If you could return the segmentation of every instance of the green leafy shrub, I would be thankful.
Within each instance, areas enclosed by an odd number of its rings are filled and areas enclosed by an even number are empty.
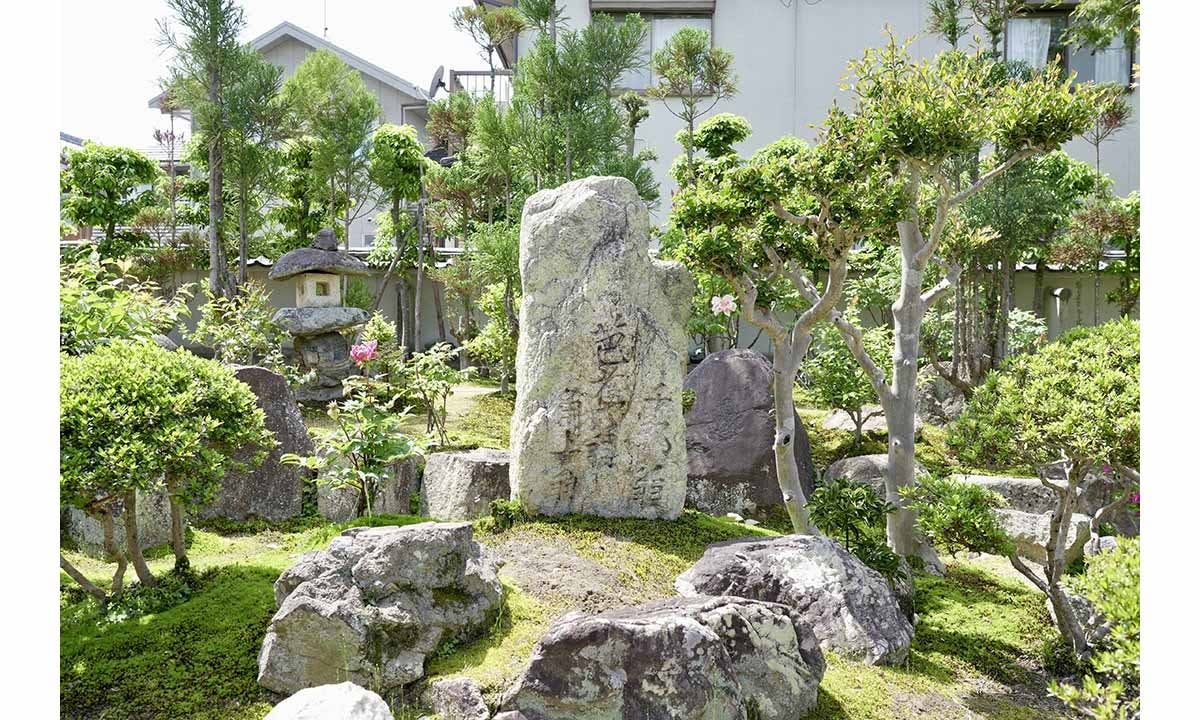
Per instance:
[[[1138,715],[1140,704],[1140,538],[1119,538],[1115,549],[1088,558],[1085,574],[1074,579],[1071,585],[1095,606],[1110,628],[1089,660],[1089,672],[1078,687],[1062,683],[1051,683],[1051,692],[1075,711],[1098,720],[1121,720]]]
[[[119,499],[129,508],[137,492],[152,493],[163,488],[169,493],[173,516],[180,517],[184,506],[199,506],[210,502],[227,472],[259,463],[276,442],[264,424],[264,417],[250,388],[238,381],[229,366],[182,351],[170,352],[151,342],[117,341],[80,357],[62,356],[60,374],[60,501],[92,513]],[[152,582],[136,543],[127,550],[144,583]],[[181,523],[172,532],[177,562],[187,564]],[[125,512],[126,524],[135,522],[135,513]],[[251,448],[248,459],[237,454]]]
[[[464,373],[456,369],[450,364],[460,352],[460,348],[453,348],[447,343],[439,343],[424,353],[415,353],[400,369],[400,377],[402,384],[418,397],[426,411],[426,432],[436,433],[442,446],[448,444],[446,424],[446,403],[453,390],[453,386],[464,379]]]
[[[374,301],[374,297],[363,278],[353,277],[347,283],[345,292],[343,296],[343,306],[358,308],[365,310],[370,310]]]
[[[392,464],[421,451],[416,441],[402,430],[404,420],[408,415],[408,408],[395,412],[390,409],[391,403],[381,403],[377,398],[376,383],[366,378],[352,376],[344,380],[350,395],[340,402],[330,403],[327,413],[335,427],[314,430],[317,448],[317,455],[304,457],[289,452],[281,457],[281,462],[320,471],[319,481],[336,488],[353,487],[358,493],[358,512],[371,517],[378,488],[392,470]]]
[[[487,363],[506,387],[509,380],[515,379],[517,336],[512,333],[505,305],[505,287],[503,283],[494,283],[485,289],[480,299],[479,306],[489,320],[480,332],[466,344],[466,350],[471,357],[480,359]],[[520,292],[516,290],[510,301],[520,304]]]
[[[900,571],[900,557],[889,549],[883,537],[887,514],[895,510],[894,506],[880,498],[870,485],[840,478],[816,487],[807,505],[811,520],[826,534],[843,543],[844,547],[866,564],[890,579],[895,578]]]
[[[490,516],[492,523],[492,528],[497,531],[504,531],[527,519],[527,514],[519,501],[496,499],[490,503]]]
[[[60,350],[72,355],[86,353],[101,345],[118,340],[150,340],[153,335],[168,332],[180,317],[188,314],[187,301],[191,296],[191,286],[180,287],[170,300],[163,299],[156,283],[138,280],[130,274],[131,262],[102,259],[98,253],[87,253],[63,264],[60,269]]]
[[[241,286],[238,293],[231,298],[213,293],[206,280],[201,287],[206,300],[200,308],[196,327],[188,336],[192,341],[211,347],[215,358],[228,364],[251,365],[262,365],[279,373],[285,366],[280,345],[287,337],[287,332],[272,319],[275,309],[271,303],[266,288],[256,283],[251,282]]]
[[[983,487],[953,479],[926,475],[913,487],[901,488],[901,494],[907,507],[917,512],[917,526],[936,545],[953,555],[962,550],[1002,555],[1008,555],[1011,549],[1011,542],[991,511],[1006,504],[1001,496]]]

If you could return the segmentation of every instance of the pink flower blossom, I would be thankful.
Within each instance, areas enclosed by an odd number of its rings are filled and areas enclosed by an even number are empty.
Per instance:
[[[728,317],[733,313],[737,311],[737,307],[734,296],[727,294],[722,296],[715,296],[711,298],[711,309],[714,314],[723,314]]]
[[[361,366],[366,362],[375,359],[377,356],[378,340],[371,340],[363,343],[351,346],[350,355],[357,365]]]

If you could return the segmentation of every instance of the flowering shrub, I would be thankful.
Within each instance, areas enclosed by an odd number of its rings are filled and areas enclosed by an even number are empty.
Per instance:
[[[281,462],[320,471],[319,481],[335,488],[349,487],[358,491],[358,512],[368,516],[372,514],[378,488],[394,463],[421,451],[417,442],[402,430],[402,422],[408,415],[409,407],[397,412],[390,409],[391,402],[383,403],[378,400],[378,382],[366,378],[352,376],[344,381],[350,395],[340,402],[330,403],[327,413],[337,427],[315,431],[318,454],[304,457],[291,453],[281,456]]]
[[[736,301],[732,295],[727,294],[722,296],[714,296],[711,300],[711,308],[714,315],[724,315],[728,317],[734,313],[737,309]]]
[[[350,350],[350,356],[360,368],[367,362],[375,359],[378,355],[378,350],[379,342],[376,340],[368,340],[359,344],[353,345]]]

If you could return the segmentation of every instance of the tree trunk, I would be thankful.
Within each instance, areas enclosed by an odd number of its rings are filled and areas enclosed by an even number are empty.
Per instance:
[[[208,234],[210,267],[209,278],[210,286],[215,295],[225,294],[225,284],[223,256],[221,245],[220,227],[224,216],[224,210],[222,193],[223,183],[223,159],[219,133],[209,137],[209,176],[208,180],[209,200]],[[216,67],[210,67],[208,73],[208,99],[215,106],[219,106],[220,78]]]
[[[60,568],[66,572],[69,576],[87,592],[95,597],[102,603],[107,602],[107,594],[99,587],[93,583],[69,562],[65,557],[60,554]]]
[[[775,343],[772,367],[772,390],[775,420],[775,433],[773,444],[777,477],[785,505],[795,533],[802,534],[814,534],[810,521],[804,492],[795,455],[794,446],[796,435],[793,389],[800,359],[798,349],[779,337]]]
[[[410,296],[411,288],[406,272],[398,275],[397,280],[396,304],[397,310],[396,329],[398,342],[405,350],[406,357],[412,350],[412,302]]]
[[[442,290],[441,284],[435,281],[432,286],[433,297],[439,338],[439,342],[447,342],[447,336]]]
[[[1045,267],[1043,262],[1039,259],[1036,264],[1033,293],[1034,293],[1033,306],[1032,310],[1037,317],[1044,320],[1046,316],[1045,310],[1044,289]]]
[[[115,562],[117,566],[112,577],[111,590],[111,596],[117,596],[122,592],[124,575],[127,567],[126,555],[120,549],[116,542],[114,524],[111,507],[106,507],[101,511],[97,513],[101,522],[104,551],[109,561]]]
[[[394,272],[402,255],[401,242],[401,234],[399,226],[400,204],[399,197],[394,197],[391,211],[391,215],[394,231],[394,256],[381,280],[371,306],[371,314],[378,310],[390,279]],[[397,310],[398,318],[396,322],[400,322],[399,314],[400,310],[398,305]]]
[[[916,532],[915,513],[907,508],[900,495],[900,489],[913,486],[915,481],[915,427],[919,342],[921,325],[926,304],[921,296],[925,263],[917,257],[923,243],[918,227],[911,220],[897,223],[902,256],[901,285],[899,296],[892,309],[894,321],[894,339],[892,392],[881,398],[888,430],[888,473],[885,479],[887,500],[898,509],[887,517],[888,542],[893,551],[902,556],[920,555],[927,565],[936,570],[942,569],[936,553]]]
[[[185,569],[190,565],[186,554],[186,545],[183,518],[182,504],[178,501],[174,494],[170,494],[169,499],[171,522],[171,541],[175,559],[175,569],[180,570]]]
[[[239,286],[245,285],[248,279],[248,244],[247,221],[247,204],[249,191],[243,187],[239,195],[239,251],[238,282]]]
[[[156,581],[149,569],[141,550],[137,534],[136,506],[136,491],[130,490],[123,495],[123,517],[126,546],[126,552],[134,567],[137,575],[143,586],[156,586]]]

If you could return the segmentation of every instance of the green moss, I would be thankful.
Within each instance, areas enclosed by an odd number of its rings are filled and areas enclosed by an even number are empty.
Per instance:
[[[462,449],[480,447],[505,449],[509,447],[509,430],[511,417],[514,409],[515,395],[511,393],[506,395],[495,393],[479,397],[475,404],[461,417],[448,424],[449,438],[451,446]]]
[[[63,717],[153,717],[228,720],[264,717],[272,702],[256,683],[257,669],[256,657],[268,622],[275,609],[272,586],[279,572],[273,568],[243,566],[223,568],[212,575],[191,600],[160,613],[117,624],[97,624],[99,608],[89,602],[63,614],[60,647],[60,703]]]

